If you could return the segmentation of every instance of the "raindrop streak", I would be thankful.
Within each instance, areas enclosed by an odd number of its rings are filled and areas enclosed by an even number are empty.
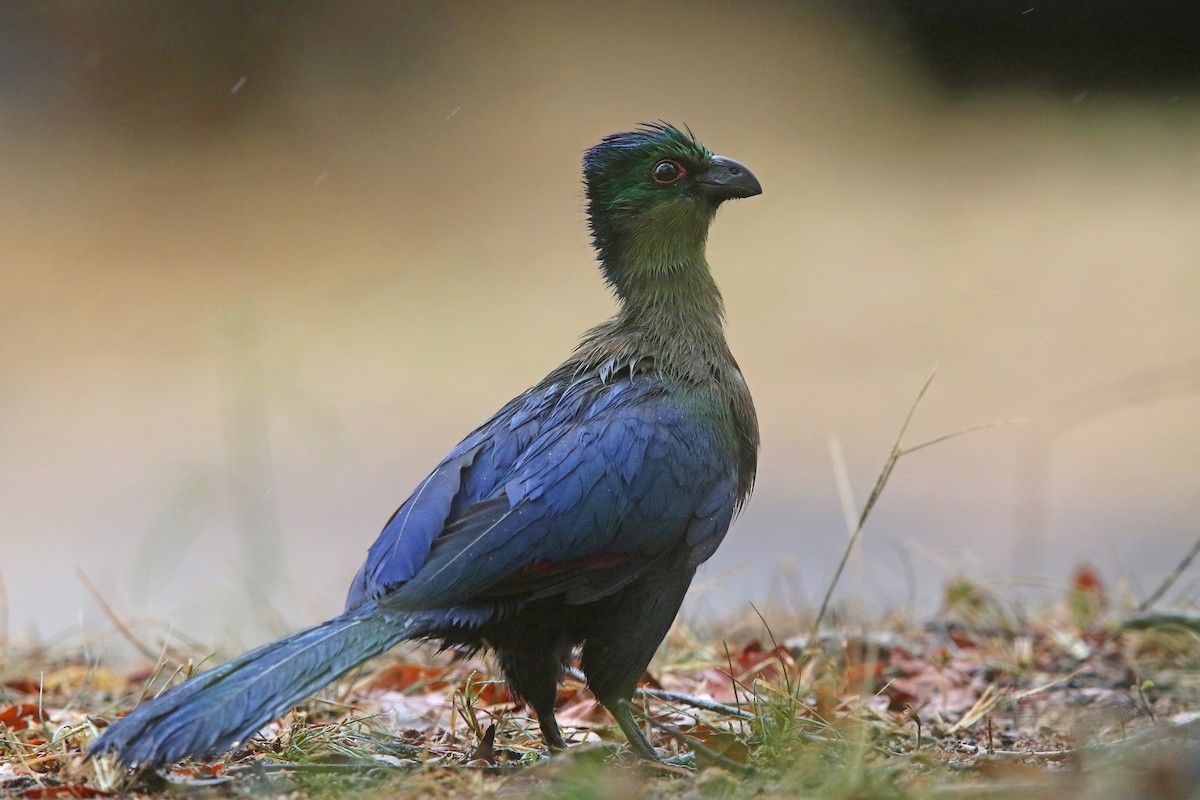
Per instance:
[[[329,171],[324,171],[316,178],[313,184],[314,188],[321,186],[326,179],[329,175]]]
[[[454,109],[446,118],[447,121],[454,117],[462,108],[462,105]]]
[[[247,81],[246,77],[242,75],[235,83],[232,87],[230,91],[231,94],[235,94],[244,86]]]

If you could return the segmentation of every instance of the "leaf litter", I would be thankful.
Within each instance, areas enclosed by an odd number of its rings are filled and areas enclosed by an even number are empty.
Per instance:
[[[20,798],[177,796],[197,792],[215,796],[390,796],[401,790],[428,797],[536,796],[641,797],[742,796],[749,785],[758,797],[920,797],[968,793],[999,797],[1187,797],[1200,785],[1200,628],[1187,614],[1120,613],[1096,572],[1082,566],[1060,601],[1031,617],[1013,613],[985,586],[957,581],[946,587],[944,607],[935,621],[917,626],[898,616],[855,627],[831,619],[814,639],[811,632],[779,639],[759,616],[727,626],[719,638],[677,625],[633,702],[667,761],[661,766],[638,764],[624,753],[616,724],[589,694],[577,670],[569,671],[558,697],[558,718],[572,750],[547,759],[534,718],[508,691],[490,659],[474,656],[450,660],[424,647],[377,659],[264,729],[234,752],[213,760],[192,760],[167,770],[137,774],[83,758],[101,730],[144,698],[184,679],[209,653],[193,652],[190,662],[140,660],[125,669],[88,660],[85,647],[64,655],[9,642],[0,651],[0,796]],[[792,619],[792,630],[810,630],[804,620]]]

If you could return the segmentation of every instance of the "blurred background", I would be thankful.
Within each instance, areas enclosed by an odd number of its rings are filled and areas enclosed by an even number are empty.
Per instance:
[[[812,611],[848,539],[831,450],[841,451],[857,504],[863,503],[920,385],[939,368],[905,441],[910,445],[983,422],[1030,419],[945,442],[901,459],[836,599],[871,610],[936,611],[948,579],[993,581],[1014,597],[1062,585],[1081,562],[1137,600],[1152,591],[1200,532],[1200,12],[1193,4],[982,2],[735,3],[105,2],[69,1],[0,5],[0,635],[59,638],[110,626],[87,581],[124,621],[244,644],[334,614],[367,548],[394,508],[459,438],[567,356],[578,334],[613,312],[585,236],[578,158],[602,136],[649,119],[688,123],[713,151],[745,161],[763,181],[763,196],[723,208],[712,231],[709,258],[727,300],[729,337],[757,400],[764,442],[756,494],[688,601],[695,618],[740,611],[751,601],[779,611]],[[1200,575],[1187,574],[1167,601],[1191,603]]]

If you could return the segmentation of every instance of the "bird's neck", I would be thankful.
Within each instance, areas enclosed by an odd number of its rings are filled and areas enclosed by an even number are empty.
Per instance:
[[[635,246],[605,254],[604,271],[610,278],[621,305],[614,322],[619,330],[635,333],[660,345],[681,345],[690,350],[712,349],[727,353],[723,325],[723,301],[705,258],[704,241],[689,246],[672,246],[655,243],[639,247]]]

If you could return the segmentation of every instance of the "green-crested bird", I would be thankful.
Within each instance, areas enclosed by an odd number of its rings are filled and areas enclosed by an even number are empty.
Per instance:
[[[736,161],[711,154],[692,134],[662,123],[608,136],[586,153],[583,164],[591,232],[603,273],[621,304],[616,316],[588,332],[570,358],[472,432],[437,466],[387,522],[351,587],[344,614],[252,651],[160,695],[106,729],[89,754],[112,754],[119,762],[146,766],[227,751],[334,678],[405,639],[432,639],[451,647],[494,649],[511,689],[534,709],[550,748],[566,747],[553,713],[558,682],[576,646],[592,693],[614,716],[638,756],[657,758],[626,702],[674,619],[698,566],[714,553],[753,484],[759,438],[752,398],[724,337],[722,300],[704,255],[709,226],[720,203],[761,193],[756,176]]]

